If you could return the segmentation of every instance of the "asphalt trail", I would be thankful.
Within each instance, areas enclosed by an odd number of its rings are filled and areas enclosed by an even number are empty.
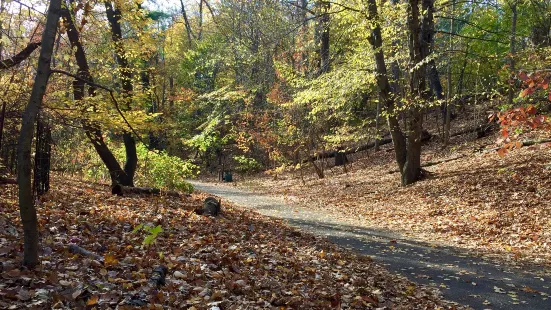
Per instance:
[[[392,271],[405,276],[412,282],[440,288],[445,299],[473,307],[475,309],[536,309],[540,310],[551,309],[551,277],[543,276],[535,270],[521,270],[472,256],[455,248],[432,245],[406,239],[395,233],[348,225],[327,214],[307,210],[291,205],[281,198],[262,195],[227,186],[191,181],[195,189],[215,195],[239,205],[256,210],[264,215],[283,219],[293,226],[315,234],[327,236],[329,240],[339,245],[371,257]]]

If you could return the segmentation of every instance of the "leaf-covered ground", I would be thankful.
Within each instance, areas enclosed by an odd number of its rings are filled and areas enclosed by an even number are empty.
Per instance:
[[[551,149],[546,143],[513,151],[502,158],[494,151],[482,150],[495,148],[495,136],[477,140],[471,135],[454,138],[449,148],[441,151],[441,143],[432,143],[424,147],[422,162],[456,157],[462,154],[462,158],[426,168],[430,173],[425,180],[408,187],[400,187],[399,173],[388,173],[396,167],[391,146],[387,146],[377,153],[364,153],[353,156],[346,174],[341,166],[326,171],[327,179],[317,179],[314,172],[305,170],[303,183],[299,172],[278,175],[276,180],[273,176],[247,177],[239,184],[259,192],[286,196],[289,200],[314,210],[323,210],[355,225],[386,229],[400,232],[414,239],[445,244],[467,249],[471,252],[503,259],[515,264],[528,262],[547,265],[551,262]],[[535,136],[524,136],[520,139],[529,139]]]
[[[2,186],[0,198],[0,308],[14,309],[31,307],[37,309],[131,308],[132,304],[152,308],[197,309],[335,309],[339,307],[355,309],[430,309],[455,307],[440,300],[436,292],[416,286],[376,265],[369,259],[336,247],[324,240],[292,229],[279,222],[242,209],[226,206],[223,216],[216,218],[198,216],[192,210],[201,203],[203,196],[199,194],[179,199],[159,197],[117,197],[109,194],[108,186],[92,185],[74,180],[66,181],[55,179],[51,191],[40,201],[39,214],[42,263],[34,272],[20,268],[22,249],[22,234],[16,200],[16,186]],[[142,244],[148,233],[133,230],[140,224],[160,225],[163,229],[152,246],[143,248]],[[165,285],[158,288],[148,283],[154,268],[160,265],[169,267]],[[70,253],[67,249],[72,243],[102,256],[96,259]]]

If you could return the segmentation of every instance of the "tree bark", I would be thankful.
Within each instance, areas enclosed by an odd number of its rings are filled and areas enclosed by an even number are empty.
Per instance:
[[[35,50],[42,44],[39,42],[32,42],[34,43],[29,43],[23,50],[14,56],[10,58],[4,60],[0,60],[0,69],[7,69],[15,66],[19,64],[30,56],[34,50]]]
[[[447,146],[449,142],[450,133],[451,111],[452,89],[452,59],[451,54],[448,57],[447,87],[446,110],[444,124],[444,145]],[[449,49],[452,51],[454,46],[453,43],[453,36],[455,31],[454,26],[454,21],[453,17],[450,21]],[[450,16],[454,17],[455,10],[455,6],[456,0],[452,0],[451,12]]]
[[[511,38],[510,36],[510,55],[509,59],[510,71],[511,72],[509,84],[508,95],[508,104],[511,105],[513,104],[514,94],[514,88],[515,66],[516,43],[516,39],[517,17],[518,17],[517,10],[517,0],[513,0],[513,3],[510,5],[512,13]]]
[[[421,21],[421,12],[419,9],[419,0],[410,0],[407,10],[407,25],[409,32],[409,48],[410,60],[413,65],[412,76],[410,82],[410,91],[413,98],[418,98],[422,101],[427,101],[431,98],[426,89],[427,70],[424,61],[430,53],[430,48],[434,31],[433,14],[433,4],[434,0],[422,0],[422,9],[423,17]],[[402,186],[412,184],[421,178],[421,148],[422,144],[421,140],[423,116],[422,109],[418,107],[412,107],[409,112],[408,119],[408,132],[407,139],[406,160],[402,172]]]
[[[112,39],[114,43],[116,59],[121,73],[121,81],[123,92],[123,96],[126,100],[126,105],[123,111],[129,111],[131,108],[131,99],[133,90],[132,81],[132,75],[129,66],[128,61],[126,57],[122,40],[122,32],[120,23],[121,15],[121,11],[117,8],[113,8],[112,4],[107,0],[105,3],[107,17],[111,30]],[[131,133],[125,132],[123,135],[123,139],[125,147],[126,161],[124,167],[124,171],[127,177],[124,183],[120,185],[129,186],[134,186],[134,176],[136,171],[138,159],[137,156],[136,143]]]
[[[387,74],[387,70],[382,45],[382,37],[376,0],[368,0],[368,19],[375,24],[371,29],[369,40],[373,50],[374,50],[374,54],[376,69],[376,78],[380,99],[383,103],[387,113],[387,117],[389,128],[394,146],[396,160],[400,170],[402,172],[406,159],[406,139],[400,127],[395,109],[395,104]]]
[[[183,0],[180,0],[181,8],[181,12],[184,19],[185,26],[186,28],[186,32],[188,40],[189,45],[191,46],[192,42],[192,37],[194,37],[189,20],[188,19]],[[202,2],[202,0],[201,0],[201,4]]]
[[[325,73],[330,71],[330,17],[329,13],[330,7],[330,3],[323,3],[322,6],[322,10],[320,20],[321,35],[320,36],[320,74]]]
[[[121,167],[117,160],[103,139],[103,134],[99,128],[83,121],[83,126],[86,135],[108,170],[111,178],[112,184],[117,184],[128,183],[128,177]],[[94,80],[90,73],[86,55],[80,39],[80,35],[69,9],[65,8],[62,11],[62,15],[65,20],[68,29],[67,33],[71,46],[74,51],[74,54],[78,68],[77,76],[85,80],[93,83]],[[83,100],[85,96],[85,82],[76,78],[73,82],[73,95],[76,102]],[[95,88],[90,86],[88,93],[90,97],[95,95]]]
[[[30,268],[34,268],[39,262],[38,249],[39,245],[38,226],[37,214],[32,195],[31,174],[31,148],[34,130],[34,126],[48,83],[51,69],[50,66],[61,8],[61,0],[51,0],[49,5],[45,27],[42,36],[42,46],[37,67],[37,71],[29,102],[24,111],[17,149],[17,178],[19,189],[19,202],[20,212],[24,233],[24,253],[23,264]]]
[[[3,134],[4,125],[6,110],[6,104],[3,100],[2,105],[2,106],[0,110],[0,150],[2,150],[2,146]]]

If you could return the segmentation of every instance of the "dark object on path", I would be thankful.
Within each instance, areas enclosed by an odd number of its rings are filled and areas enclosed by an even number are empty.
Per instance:
[[[219,181],[226,182],[232,182],[233,180],[232,172],[231,171],[227,171],[221,170],[219,173]]]
[[[217,200],[216,198],[212,197],[207,197],[204,201],[203,206],[204,207],[195,209],[195,213],[199,215],[203,215],[216,216],[220,213],[221,209],[221,199]]]
[[[174,197],[180,197],[179,193],[174,191],[161,191],[160,189],[156,188],[134,187],[128,187],[117,184],[112,187],[112,194],[116,195],[121,196],[125,194],[151,195],[164,195]]]
[[[152,284],[156,286],[160,286],[165,285],[166,274],[168,273],[168,269],[166,266],[160,265],[155,268],[152,273],[151,277],[149,281]]]

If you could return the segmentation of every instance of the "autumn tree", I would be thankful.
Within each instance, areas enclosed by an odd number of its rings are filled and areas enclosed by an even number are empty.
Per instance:
[[[32,91],[29,102],[25,109],[22,120],[17,149],[18,159],[17,179],[19,188],[19,204],[24,233],[24,253],[23,264],[31,269],[39,263],[38,251],[39,243],[37,213],[32,194],[31,177],[31,148],[34,130],[34,126],[44,95],[45,95],[51,73],[51,67],[50,67],[61,10],[61,0],[51,0],[49,4],[45,27],[42,35],[40,55]]]

